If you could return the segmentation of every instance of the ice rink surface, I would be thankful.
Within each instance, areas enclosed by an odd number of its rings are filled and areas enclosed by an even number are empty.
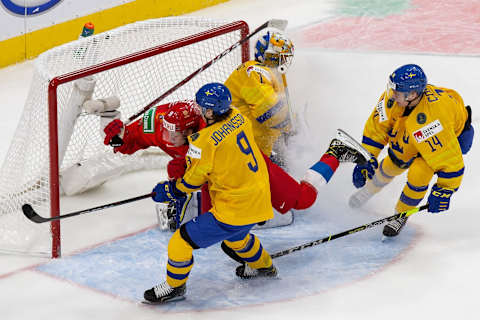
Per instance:
[[[376,228],[275,259],[280,275],[278,280],[239,281],[234,275],[235,264],[222,255],[217,247],[195,252],[196,263],[189,280],[186,300],[168,305],[151,307],[140,303],[143,291],[164,280],[168,234],[159,232],[154,226],[156,219],[152,203],[147,200],[68,220],[62,224],[64,258],[56,260],[7,255],[0,255],[0,313],[2,319],[176,319],[346,319],[476,319],[480,261],[479,203],[475,200],[480,191],[474,180],[480,176],[478,142],[474,141],[472,149],[465,159],[466,170],[461,189],[454,195],[447,215],[418,214],[413,215],[400,237],[393,241],[381,242],[381,228]],[[252,29],[271,18],[285,18],[289,20],[288,32],[296,46],[295,60],[288,74],[290,92],[295,108],[306,122],[288,154],[292,164],[291,173],[298,178],[324,152],[336,129],[341,127],[360,140],[364,123],[385,86],[388,74],[403,63],[417,63],[423,67],[431,83],[456,89],[472,107],[475,130],[480,133],[477,116],[480,54],[478,16],[480,5],[464,1],[437,1],[435,6],[429,6],[427,1],[325,1],[309,0],[297,1],[234,0],[196,13],[191,15],[247,21]],[[297,214],[295,224],[284,228],[256,231],[265,247],[272,253],[354,227],[392,214],[406,176],[400,176],[361,210],[348,209],[347,200],[354,191],[351,181],[352,165],[342,165],[327,187],[321,189],[315,207]],[[27,94],[32,73],[32,62],[27,62],[0,70],[0,97],[4,114],[0,121],[0,158],[5,155],[17,124]],[[155,183],[165,177],[165,173],[152,171],[123,176],[83,195],[65,199],[61,209],[67,212],[149,192]]]

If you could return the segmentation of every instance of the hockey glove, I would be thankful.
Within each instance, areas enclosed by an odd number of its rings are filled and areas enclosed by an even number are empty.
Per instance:
[[[104,142],[105,145],[109,145],[113,138],[116,136],[120,135],[124,127],[124,125],[122,121],[118,119],[116,119],[112,121],[104,128],[105,137]]]
[[[178,199],[182,199],[186,197],[186,194],[177,189],[175,185],[176,181],[172,180],[170,181],[165,181],[157,184],[152,191],[155,195],[152,195],[152,199],[156,202],[165,202],[174,201]]]
[[[167,171],[169,179],[178,179],[182,178],[185,172],[186,168],[186,162],[185,158],[181,157],[183,158],[175,158],[169,161],[167,165]]]
[[[454,192],[454,190],[447,188],[439,187],[436,183],[432,188],[430,194],[428,198],[428,212],[437,213],[448,210],[451,197]]]
[[[379,168],[378,167],[378,163],[375,157],[372,155],[371,159],[367,162],[362,164],[357,164],[354,169],[353,172],[353,183],[356,188],[360,188],[364,186],[366,182],[367,179],[372,179],[375,174],[375,169]]]

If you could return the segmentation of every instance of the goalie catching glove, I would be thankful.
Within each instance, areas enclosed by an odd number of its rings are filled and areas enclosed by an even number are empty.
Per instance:
[[[152,199],[156,202],[168,202],[177,200],[185,198],[186,194],[177,189],[176,185],[176,180],[167,181],[161,182],[156,185],[152,191],[153,192]]]

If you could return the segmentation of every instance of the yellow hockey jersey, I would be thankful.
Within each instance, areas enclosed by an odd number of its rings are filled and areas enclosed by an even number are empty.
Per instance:
[[[288,105],[286,101],[283,83],[277,72],[265,66],[261,65],[256,61],[248,61],[237,68],[224,83],[228,88],[232,95],[232,105],[238,108],[242,114],[249,118],[252,123],[255,140],[261,151],[267,155],[270,155],[274,144],[282,132],[289,132],[290,124]]]
[[[407,167],[415,157],[421,156],[432,170],[438,174],[437,185],[457,190],[461,182],[464,170],[464,164],[461,149],[457,138],[463,130],[468,114],[461,96],[454,90],[431,85],[427,85],[422,98],[418,105],[408,114],[405,108],[399,106],[391,99],[384,92],[365,125],[362,142],[364,147],[377,157],[385,145],[389,143],[389,152],[401,163]]]
[[[176,185],[179,190],[188,193],[200,188],[207,181],[212,204],[211,212],[221,222],[232,225],[244,225],[256,223],[273,218],[268,171],[262,155],[254,140],[250,121],[236,109],[232,107],[232,112],[226,120],[213,124],[188,137],[189,143],[189,149],[186,156],[187,166],[183,179],[177,181]]]

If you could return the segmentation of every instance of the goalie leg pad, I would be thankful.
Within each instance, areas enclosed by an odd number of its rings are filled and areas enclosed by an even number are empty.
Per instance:
[[[120,106],[120,99],[115,96],[111,96],[109,97],[101,99],[89,100],[88,100],[83,103],[83,108],[87,113],[92,114],[100,114],[100,115],[104,112],[114,111],[117,110]]]
[[[92,96],[95,85],[95,81],[93,77],[87,77],[75,80],[67,104],[67,108],[68,112],[61,113],[61,114],[58,120],[59,128],[59,132],[63,132],[58,138],[58,155],[59,163],[62,163],[65,154],[75,127],[76,122],[82,110],[82,104]]]
[[[99,156],[101,157],[97,157],[91,158],[80,163],[77,163],[66,169],[61,171],[59,175],[60,185],[60,189],[62,193],[68,196],[84,192],[85,191],[99,186],[109,180],[121,175],[128,170],[128,163],[120,164],[111,158]]]
[[[78,105],[80,105],[85,101],[91,98],[95,86],[96,80],[92,77],[86,77],[79,79],[74,82],[74,90],[78,91],[84,98],[83,102],[82,102]]]

